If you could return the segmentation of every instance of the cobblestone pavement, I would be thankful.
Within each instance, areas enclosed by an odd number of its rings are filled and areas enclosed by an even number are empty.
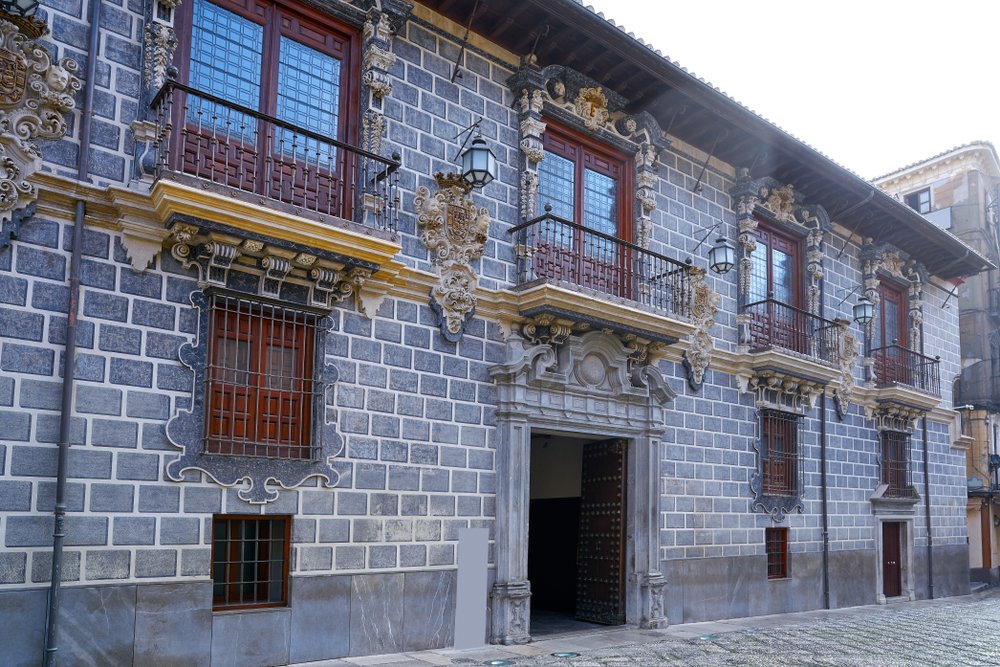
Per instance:
[[[866,666],[893,667],[967,667],[1000,665],[1000,591],[993,590],[978,594],[956,598],[781,615],[680,625],[653,631],[621,628],[559,635],[522,646],[492,646],[471,650],[444,650],[309,663],[310,667],[341,665],[385,665],[389,667],[426,667],[430,665],[487,665],[502,660],[514,667],[652,667],[662,665],[682,665],[686,667],[738,667],[791,666],[827,667]],[[553,656],[560,651],[579,654],[571,657]]]
[[[647,667],[655,665],[682,665],[689,667],[798,665],[807,666],[920,666],[936,667],[985,665],[1000,665],[1000,596],[994,594],[980,599],[965,598],[928,605],[897,604],[841,613],[810,614],[808,618],[784,623],[770,627],[749,627],[734,631],[710,633],[693,638],[667,638],[657,641],[591,650],[572,648],[572,637],[562,640],[566,650],[580,653],[579,657],[561,658],[550,654],[506,658],[518,667],[552,666],[567,667]],[[480,659],[454,657],[452,664],[484,664]]]

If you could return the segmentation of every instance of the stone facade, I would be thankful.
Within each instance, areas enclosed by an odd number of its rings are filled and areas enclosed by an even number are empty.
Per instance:
[[[954,405],[961,411],[963,420],[962,440],[968,449],[965,474],[968,488],[967,519],[971,578],[977,582],[994,584],[1000,581],[1000,540],[996,517],[1000,515],[992,499],[1000,488],[997,479],[997,461],[989,458],[997,453],[998,413],[1000,409],[1000,385],[997,362],[1000,357],[1000,340],[991,333],[1000,319],[1000,289],[994,271],[970,277],[951,298],[958,303],[961,358],[961,372],[955,386]],[[922,213],[931,221],[954,234],[995,263],[999,260],[996,202],[1000,180],[1000,161],[993,146],[984,142],[973,142],[900,169],[876,180],[880,187],[909,204],[923,207]]]
[[[865,283],[865,243],[830,201],[797,201],[785,208],[746,189],[765,182],[769,192],[792,192],[778,176],[727,162],[650,112],[631,115],[613,87],[508,50],[501,38],[476,33],[465,43],[458,22],[420,3],[321,3],[362,35],[368,66],[359,98],[376,132],[367,144],[377,155],[399,155],[396,229],[376,231],[350,221],[321,225],[279,203],[249,201],[153,175],[142,163],[153,142],[149,105],[161,63],[144,36],[165,3],[104,3],[88,184],[75,181],[80,112],[63,140],[44,143],[37,207],[0,245],[0,619],[15,631],[0,650],[5,665],[39,662],[52,548],[53,503],[75,198],[87,203],[80,272],[80,312],[70,434],[61,650],[80,664],[273,664],[451,646],[460,599],[457,552],[462,528],[489,529],[490,618],[482,639],[508,643],[530,641],[531,583],[528,576],[531,451],[546,433],[582,439],[626,438],[628,544],[622,597],[624,622],[644,627],[824,607],[824,567],[830,607],[882,602],[881,523],[903,523],[904,596],[966,594],[965,456],[957,441],[950,382],[960,372],[958,317],[947,278],[924,271],[918,323],[925,355],[940,358],[941,392],[886,393],[851,344],[830,364],[748,345],[740,267],[724,276],[705,271],[704,236],[740,243],[746,219],[767,220],[808,239],[813,311],[863,340],[846,295]],[[208,324],[198,299],[213,283],[259,298],[271,277],[284,303],[308,305],[322,292],[324,392],[317,403],[324,456],[307,475],[284,477],[285,462],[263,459],[230,479],[194,459],[171,468],[190,445],[176,425],[206,400],[191,366],[203,363]],[[691,310],[656,308],[621,295],[523,278],[525,247],[512,230],[543,211],[537,200],[538,159],[544,122],[559,124],[627,155],[636,247],[682,261],[690,256]],[[285,607],[250,611],[213,611],[213,517],[225,515],[291,516],[290,575]],[[461,132],[481,117],[479,128],[499,161],[495,181],[464,196],[486,237],[476,249],[447,256],[476,279],[450,288],[473,303],[450,325],[438,289],[444,270],[429,250],[424,208],[454,164]],[[760,410],[774,403],[798,414],[800,481],[795,502],[779,510],[758,502]],[[871,499],[880,486],[878,410],[901,402],[910,410],[909,462],[918,501],[890,510]],[[85,60],[86,21],[81,4],[44,2],[51,55]],[[771,527],[788,528],[787,576],[770,581],[764,534]],[[229,262],[186,254],[212,244],[240,250]],[[278,279],[261,260],[271,256],[287,260]],[[765,385],[776,376],[782,389],[772,396]],[[824,504],[820,459],[826,459]],[[90,622],[100,608],[110,620]],[[931,258],[913,255],[910,268]]]

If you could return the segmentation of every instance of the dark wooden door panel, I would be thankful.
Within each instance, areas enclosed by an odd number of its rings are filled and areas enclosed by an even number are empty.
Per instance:
[[[624,576],[626,488],[626,461],[627,443],[622,439],[585,444],[583,452],[582,483],[577,561],[576,617],[581,620],[605,624],[621,624],[625,622]]]
[[[883,553],[883,592],[886,598],[896,597],[902,594],[901,577],[901,566],[900,562],[901,556],[901,534],[899,522],[883,522],[882,527]]]

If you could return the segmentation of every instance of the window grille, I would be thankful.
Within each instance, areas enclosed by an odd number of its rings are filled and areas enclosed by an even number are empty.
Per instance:
[[[798,491],[798,456],[797,427],[798,417],[794,414],[773,410],[761,410],[761,431],[762,485],[763,494],[771,496],[795,496]]]
[[[788,577],[788,528],[765,528],[765,547],[767,558],[767,567],[768,579],[779,579]]]
[[[313,406],[320,387],[313,377],[316,317],[310,313],[249,300],[239,297],[216,294],[212,299],[209,317],[209,337],[207,385],[206,451],[210,453],[292,459],[312,458],[313,450],[311,439]]]
[[[881,482],[888,485],[884,496],[899,498],[915,496],[910,475],[909,452],[909,435],[903,432],[893,431],[881,431]]]
[[[287,604],[291,518],[226,515],[215,515],[213,519],[212,544],[213,579],[213,607],[225,609],[268,606],[282,606]]]

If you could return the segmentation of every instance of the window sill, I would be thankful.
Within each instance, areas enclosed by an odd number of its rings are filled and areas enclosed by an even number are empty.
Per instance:
[[[247,606],[212,608],[212,614],[226,615],[250,613],[288,613],[292,610],[288,603],[282,603],[278,604],[270,604]]]

